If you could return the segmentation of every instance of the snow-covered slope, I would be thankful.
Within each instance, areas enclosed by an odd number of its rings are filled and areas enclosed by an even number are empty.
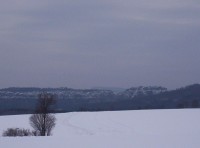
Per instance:
[[[200,148],[200,117],[199,119],[200,110],[198,109],[186,110],[167,110],[125,111],[109,112],[75,113],[57,114],[57,124],[52,137],[33,137],[11,138],[0,137],[0,144],[2,148],[34,148],[38,147],[53,148],[64,148],[68,147],[73,148],[144,148]],[[28,122],[29,115],[22,115],[18,116],[0,116],[0,132],[9,127],[19,127],[30,128]]]
[[[3,99],[10,99],[15,98],[13,99],[18,99],[27,98],[25,99],[37,98],[39,93],[46,92],[57,95],[59,99],[74,99],[78,98],[87,99],[93,99],[101,97],[113,95],[114,93],[110,90],[106,90],[88,89],[73,89],[65,87],[57,88],[24,88],[12,87],[10,88],[0,89],[0,98]]]
[[[151,86],[147,87],[145,86],[142,86],[138,87],[133,87],[128,89],[124,91],[119,93],[118,95],[124,96],[128,98],[133,98],[137,96],[141,96],[150,95],[158,94],[164,92],[168,91],[166,90],[168,89],[163,87],[157,86]]]
[[[134,98],[135,96],[142,95],[159,94],[159,93],[167,91],[167,88],[162,87],[158,86],[150,86],[148,87],[144,86],[140,86],[138,87],[134,87],[124,90],[125,89],[110,88],[106,88],[84,89],[73,89],[64,87],[62,88],[16,88],[18,87],[10,88],[0,89],[0,98],[3,99],[20,99],[24,98],[28,99],[33,98],[37,98],[39,93],[46,92],[58,95],[58,98],[69,99],[74,99],[78,98],[85,99],[105,98],[109,99],[112,96],[120,96],[122,95],[129,98]]]

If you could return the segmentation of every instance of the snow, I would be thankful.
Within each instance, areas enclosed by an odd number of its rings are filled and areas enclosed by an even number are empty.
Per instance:
[[[200,109],[183,109],[181,110],[165,110],[127,111],[105,112],[80,112],[56,114],[57,122],[56,126],[51,137],[24,137],[12,138],[0,137],[0,144],[2,148],[34,148],[38,147],[53,148],[63,148],[67,147],[74,148],[145,148],[200,148],[200,117],[199,119]],[[4,130],[10,127],[31,128],[29,124],[29,115],[21,115],[17,116],[0,116],[0,134]]]

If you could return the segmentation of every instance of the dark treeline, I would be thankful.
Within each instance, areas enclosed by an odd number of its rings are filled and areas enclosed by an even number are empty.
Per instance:
[[[119,94],[109,93],[109,95],[101,95],[97,97],[91,98],[82,98],[78,96],[74,98],[61,98],[57,97],[57,104],[50,110],[53,112],[62,113],[66,112],[81,111],[105,111],[128,110],[151,109],[166,109],[189,108],[200,108],[200,84],[195,84],[186,87],[170,91],[167,91],[156,94],[148,93],[150,94],[142,95],[142,94],[132,97],[123,94]],[[0,114],[2,115],[25,114],[29,114],[34,113],[35,106],[38,98],[24,98],[17,97],[19,98],[6,98],[0,99]]]

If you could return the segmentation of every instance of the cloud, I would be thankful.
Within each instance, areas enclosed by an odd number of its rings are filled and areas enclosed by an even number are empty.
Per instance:
[[[0,87],[15,85],[40,86],[53,86],[70,85],[70,87],[88,87],[98,85],[118,85],[124,87],[133,85],[152,84],[165,84],[170,87],[174,87],[178,85],[183,85],[190,82],[198,81],[197,75],[200,74],[200,70],[194,66],[199,62],[197,57],[200,53],[199,49],[200,45],[199,40],[200,31],[199,27],[200,23],[200,3],[196,0],[168,0],[153,0],[149,1],[145,0],[100,0],[96,1],[88,0],[67,1],[63,0],[33,0],[28,1],[24,0],[12,0],[8,1],[2,0],[0,7],[0,34],[0,43],[1,47],[0,52],[0,67],[2,70],[1,82]],[[175,75],[178,79],[170,81],[165,79]],[[155,76],[148,79],[147,73]],[[46,79],[43,82],[42,78]]]

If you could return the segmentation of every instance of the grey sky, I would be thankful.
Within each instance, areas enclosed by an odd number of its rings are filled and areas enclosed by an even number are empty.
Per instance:
[[[0,78],[0,87],[21,86],[55,87],[64,86],[75,88],[88,88],[96,86],[104,86],[127,87],[142,85],[161,85],[170,88],[174,88],[194,83],[200,83],[200,70],[199,66],[200,60],[200,0],[95,0],[28,0],[1,0],[0,7],[0,67],[1,71]]]

